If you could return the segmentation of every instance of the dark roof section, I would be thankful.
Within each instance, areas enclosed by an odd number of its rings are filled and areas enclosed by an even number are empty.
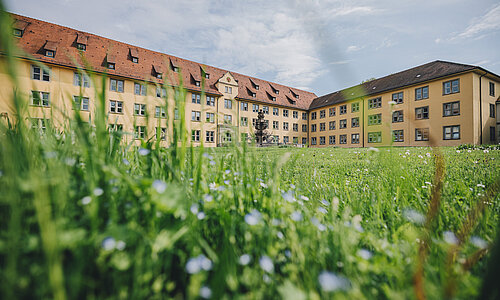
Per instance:
[[[29,30],[20,38],[16,39],[18,46],[29,55],[21,53],[17,56],[28,58],[33,57],[40,61],[70,67],[85,66],[89,65],[96,72],[106,73],[110,76],[119,76],[136,80],[143,80],[161,83],[166,82],[177,87],[181,79],[184,87],[192,91],[201,91],[202,87],[191,80],[191,74],[199,80],[202,74],[200,68],[210,75],[205,81],[204,87],[206,94],[221,95],[216,86],[217,81],[229,71],[227,70],[205,65],[173,56],[149,50],[88,33],[78,31],[70,28],[14,14],[10,14],[15,21],[14,25],[19,27],[19,24],[29,24]],[[300,97],[295,105],[291,105],[283,94],[277,95],[277,101],[272,101],[267,97],[266,91],[271,92],[270,83],[276,88],[284,91],[289,87],[236,73],[230,72],[238,83],[238,97],[258,102],[291,107],[304,110],[308,109],[310,104],[317,96],[310,92],[294,89]],[[47,40],[57,42],[58,55],[54,58],[45,57],[39,50],[46,44]],[[75,35],[82,35],[87,37],[86,51],[82,53],[74,46]],[[156,72],[159,68],[164,74],[161,79],[152,76],[152,65]],[[114,69],[108,69],[103,62],[112,60],[116,64]],[[129,57],[129,53],[140,58],[138,63],[134,63]],[[256,97],[249,97],[247,89],[255,91]],[[253,88],[251,81],[260,86],[259,91]],[[172,67],[180,68],[180,74],[173,72]]]
[[[310,105],[310,110],[343,102],[364,96],[368,96],[417,84],[443,77],[469,71],[476,69],[480,69],[480,67],[469,65],[437,60],[429,63],[406,70],[377,79],[339,91],[316,98]]]

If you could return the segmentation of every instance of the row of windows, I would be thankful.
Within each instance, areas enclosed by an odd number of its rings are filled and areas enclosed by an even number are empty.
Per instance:
[[[443,126],[443,140],[456,140],[460,139],[460,125],[455,125],[451,126]],[[429,128],[415,128],[415,141],[429,141]],[[368,132],[368,136],[367,143],[382,143],[382,132]],[[392,130],[392,137],[394,142],[404,142],[404,130]],[[351,144],[359,144],[360,138],[359,132],[351,135]],[[347,144],[347,135],[345,134],[343,135],[339,135],[339,144]],[[329,138],[329,144],[335,144],[336,140],[335,135],[331,135]],[[312,136],[311,141],[311,145],[317,145],[317,138]],[[319,137],[320,141],[320,145],[325,145],[325,137]],[[494,140],[494,132],[493,136],[492,140]]]

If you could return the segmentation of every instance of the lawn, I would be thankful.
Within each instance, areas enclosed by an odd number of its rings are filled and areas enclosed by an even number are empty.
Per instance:
[[[500,170],[500,150],[442,148],[318,149],[231,147],[216,150],[185,147],[156,149],[153,143],[144,143],[140,148],[127,148],[116,142],[119,134],[80,125],[75,127],[72,141],[49,128],[44,132],[22,128],[3,131],[0,155],[1,185],[0,258],[2,273],[2,299],[33,298],[160,299],[167,298],[260,299],[264,298],[305,299],[333,298],[344,299],[408,299],[420,292],[430,299],[440,299],[447,296],[463,299],[478,296],[487,266],[488,250],[497,233],[499,211],[498,196],[479,201],[494,184]],[[436,157],[444,159],[441,199],[433,217],[428,212],[434,186],[440,183],[434,179]],[[480,211],[465,225],[469,214],[479,207]]]

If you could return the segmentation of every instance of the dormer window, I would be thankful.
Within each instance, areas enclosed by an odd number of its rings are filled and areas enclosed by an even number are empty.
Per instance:
[[[134,63],[138,63],[139,59],[138,50],[134,48],[130,48],[130,53],[131,61]]]
[[[205,78],[208,79],[210,78],[210,74],[206,72],[205,68],[202,66],[200,66],[201,75]]]
[[[21,38],[23,35],[26,28],[29,24],[28,22],[20,20],[16,20],[13,25],[13,35],[16,37]]]
[[[295,99],[299,99],[299,95],[296,93],[291,89],[290,90],[291,93]]]
[[[298,99],[299,97],[299,95],[295,95],[295,98]]]
[[[205,73],[205,78],[208,79],[210,78],[210,74],[209,73]]]
[[[153,75],[158,79],[162,79],[163,77],[163,69],[158,65],[153,65]]]
[[[278,94],[279,94],[279,90],[275,90],[275,93]]]
[[[170,60],[171,68],[174,72],[179,72],[179,67],[175,64],[174,63],[172,59]]]
[[[114,55],[112,55],[108,54],[106,60],[107,64],[107,68],[113,70],[115,69],[116,65],[115,66],[116,62]]]
[[[57,43],[55,42],[50,41],[46,41],[46,43],[44,46],[44,53],[46,57],[55,57],[55,56],[57,49]]]
[[[88,43],[88,37],[81,34],[78,34],[76,43],[77,49],[82,51],[86,51],[87,41]]]
[[[13,35],[16,37],[20,37],[18,38],[22,37],[23,33],[23,31],[18,29],[13,29]]]
[[[195,81],[195,84],[198,88],[200,85],[200,81]]]
[[[259,90],[259,85],[255,85],[256,90]]]
[[[276,101],[276,97],[272,97],[272,101]]]
[[[191,78],[192,82],[195,86],[200,87],[201,85],[201,79],[202,79],[200,75],[196,72],[192,72],[194,73],[191,73]]]
[[[252,97],[256,98],[254,97],[256,97],[256,93],[252,93]]]

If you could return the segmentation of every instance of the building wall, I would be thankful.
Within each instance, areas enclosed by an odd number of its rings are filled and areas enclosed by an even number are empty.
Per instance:
[[[238,99],[238,84],[229,72],[217,82],[217,88],[222,95],[207,94],[203,96],[200,92],[186,91],[184,104],[176,108],[180,111],[184,109],[183,117],[186,121],[186,130],[189,142],[198,147],[202,142],[205,147],[214,147],[225,142],[223,138],[225,132],[231,132],[233,141],[241,141],[241,132],[251,136],[254,132],[252,119],[257,118],[257,112],[253,112],[252,105],[257,104],[261,110],[264,106],[269,106],[269,114],[265,114],[265,119],[269,121],[268,132],[272,135],[277,135],[281,144],[285,135],[289,137],[289,144],[293,143],[296,136],[298,144],[302,143],[302,138],[307,136],[307,132],[302,132],[302,124],[307,124],[307,120],[302,120],[302,113],[307,111],[279,106],[274,106],[254,100]],[[123,139],[127,142],[134,141],[138,145],[141,139],[134,138],[135,126],[145,126],[147,130],[145,140],[156,139],[156,127],[167,128],[167,135],[165,140],[159,143],[163,146],[167,146],[173,134],[173,129],[175,98],[173,89],[167,88],[167,98],[157,97],[156,90],[160,86],[150,82],[143,82],[116,76],[111,76],[105,79],[105,110],[108,115],[108,124],[122,125],[124,133]],[[95,93],[103,91],[102,80],[102,74],[92,74],[90,88],[81,87],[74,84],[75,69],[67,68],[54,65],[50,66],[50,81],[36,80],[32,79],[32,66],[36,65],[26,60],[20,60],[18,70],[19,90],[23,98],[30,103],[30,96],[32,91],[46,92],[50,93],[50,107],[43,107],[28,105],[29,118],[50,119],[55,126],[61,128],[67,125],[65,115],[71,116],[78,111],[73,109],[73,96],[89,97],[89,111],[79,111],[83,120],[91,123],[95,117],[96,101],[100,98]],[[7,113],[9,117],[14,116],[14,104],[9,101],[0,101],[0,113]],[[2,84],[0,88],[0,99],[12,99],[12,86],[8,84]],[[109,82],[113,79],[124,81],[124,92],[111,91]],[[110,113],[110,101],[123,101],[123,113]],[[146,104],[146,116],[135,115],[134,108],[135,104]],[[146,95],[135,95],[135,83],[146,85]],[[155,117],[156,106],[166,109],[167,117]],[[215,97],[215,106],[207,105],[206,96]],[[200,130],[200,141],[193,140],[193,130]],[[9,82],[6,74],[3,70],[0,74],[0,82]],[[192,111],[200,112],[200,121],[192,120]],[[208,131],[214,131],[214,140],[209,142],[206,137]],[[193,103],[192,94],[200,94],[200,103]],[[241,102],[248,103],[248,111],[241,111]],[[214,122],[207,121],[207,113],[214,113]],[[246,117],[248,121],[248,126],[242,126],[240,117]],[[272,129],[273,121],[279,121],[279,129]],[[273,116],[273,107],[279,108],[279,116]],[[225,107],[225,100],[230,100],[232,104],[230,109]],[[232,121],[226,124],[224,116],[231,116]],[[283,122],[289,122],[289,129],[284,131]],[[283,112],[284,108],[289,111],[288,117],[284,117]],[[297,124],[298,131],[293,131],[293,124]],[[226,87],[232,87],[231,93],[226,92]],[[297,111],[297,118],[293,118],[293,111]]]
[[[447,77],[421,84],[384,92],[368,97],[364,97],[346,102],[311,110],[310,115],[316,112],[317,120],[311,120],[310,132],[311,138],[316,137],[318,147],[334,146],[329,144],[329,136],[335,136],[335,146],[348,147],[386,146],[390,145],[401,146],[428,146],[432,144],[442,146],[455,146],[461,144],[478,142],[474,132],[475,124],[479,124],[474,117],[474,111],[478,111],[478,102],[473,93],[479,90],[475,81],[477,74],[468,71],[468,73]],[[444,95],[443,90],[443,82],[459,79],[460,85],[460,92]],[[456,126],[460,126],[460,139],[445,140],[443,132],[445,126]],[[458,102],[460,106],[460,115],[444,116],[443,103]],[[416,128],[429,129],[429,141],[416,141]],[[489,118],[489,109],[483,108],[484,131],[489,131],[489,126],[495,122],[493,118]],[[428,107],[429,119],[417,119],[415,114],[416,108]],[[429,98],[416,100],[416,88],[428,87]],[[404,138],[403,142],[392,142],[392,130],[403,130]],[[380,143],[370,143],[368,137],[371,132],[381,132],[382,139]],[[369,115],[381,114],[383,120],[377,125],[369,125]],[[403,92],[403,104],[391,104],[393,94]],[[403,122],[392,122],[392,115],[393,111],[403,111]],[[369,109],[369,100],[381,97],[381,107]],[[491,96],[484,96],[488,91],[485,83],[482,83],[483,99],[488,98],[489,103],[494,103],[496,98]],[[350,125],[353,117],[359,117],[361,126],[354,128]],[[352,134],[360,134],[359,144],[352,144]],[[352,103],[360,103],[360,112],[352,112]],[[347,129],[340,129],[339,122],[347,119]],[[340,144],[340,135],[347,135],[347,144]],[[347,105],[347,113],[343,115],[339,114],[342,105]],[[336,121],[335,130],[329,130],[329,121]],[[329,117],[329,108],[335,108],[335,116]],[[320,129],[320,123],[325,123],[326,130],[321,133]],[[320,139],[323,135],[325,139],[325,145],[320,145]],[[325,118],[320,118],[321,110],[325,110]],[[317,127],[316,132],[312,132],[313,124]],[[482,79],[486,82],[492,79]]]

